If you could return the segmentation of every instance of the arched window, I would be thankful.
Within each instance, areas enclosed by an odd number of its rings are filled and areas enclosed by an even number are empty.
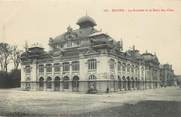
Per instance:
[[[26,82],[30,82],[31,81],[30,77],[27,77],[26,80]]]
[[[67,76],[66,75],[63,79],[63,89],[69,89],[69,77]]]
[[[123,63],[122,66],[122,70],[125,71],[126,71],[126,63]]]
[[[92,81],[96,80],[96,76],[94,75],[90,75],[89,78],[90,81]]]
[[[96,59],[92,59],[88,60],[88,68],[89,70],[93,70],[97,69],[97,63]]]
[[[40,77],[39,82],[39,89],[42,90],[43,90],[44,86],[44,78],[42,77]]]
[[[52,87],[52,78],[50,77],[48,77],[46,83],[46,87],[47,89],[51,89]]]
[[[56,76],[58,77],[55,77],[54,84],[54,89],[55,91],[59,91],[60,89],[60,77]]]
[[[78,91],[79,85],[79,77],[78,76],[74,76],[72,82],[72,87],[73,91]]]

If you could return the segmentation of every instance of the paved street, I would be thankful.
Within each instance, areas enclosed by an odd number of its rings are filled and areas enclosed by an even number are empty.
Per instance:
[[[63,92],[57,92],[33,91],[35,92],[20,91],[17,89],[4,90],[0,90],[0,115],[3,116],[47,116],[74,117],[74,116],[78,117],[82,116],[83,117],[138,117],[181,117],[181,89],[173,87],[166,87],[168,88],[153,89],[138,91],[121,92],[117,93],[103,94],[83,94]]]

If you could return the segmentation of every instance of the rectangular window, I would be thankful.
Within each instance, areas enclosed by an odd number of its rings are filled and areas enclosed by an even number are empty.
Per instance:
[[[52,72],[52,64],[47,64],[46,67],[46,72]]]
[[[88,68],[89,70],[93,70],[97,69],[97,63],[96,59],[90,59],[92,60],[88,60]]]
[[[126,65],[127,64],[123,63],[122,70],[125,71],[126,71]]]
[[[115,66],[115,61],[114,60],[110,60],[110,70],[114,70]]]
[[[134,73],[134,65],[132,65],[131,70],[132,73]]]
[[[144,74],[144,68],[143,67],[141,68],[142,72],[141,70],[143,76]]]
[[[137,65],[136,67],[136,71],[135,71],[138,76],[139,69]]]
[[[79,71],[79,61],[75,61],[73,62],[72,63],[72,71]]]
[[[44,65],[39,65],[39,72],[44,72]]]
[[[121,71],[121,64],[122,63],[118,62],[118,71]]]
[[[69,71],[70,70],[70,66],[69,62],[65,62],[64,64],[63,62],[63,71]]]
[[[60,72],[60,63],[55,63],[54,66],[54,71],[56,72]]]
[[[130,64],[128,64],[127,67],[127,72],[130,72]]]

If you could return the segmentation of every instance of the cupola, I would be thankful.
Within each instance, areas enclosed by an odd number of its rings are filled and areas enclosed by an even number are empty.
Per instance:
[[[87,16],[84,16],[78,19],[77,23],[75,23],[81,27],[79,28],[82,28],[93,27],[97,25],[94,19],[89,16],[85,15]]]

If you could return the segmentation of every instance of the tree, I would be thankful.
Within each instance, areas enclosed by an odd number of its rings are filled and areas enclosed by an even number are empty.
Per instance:
[[[17,46],[12,46],[12,53],[11,58],[13,62],[14,65],[14,69],[17,70],[19,66],[20,62],[20,58],[22,51],[17,48]]]
[[[7,43],[0,43],[0,60],[1,70],[7,72],[8,64],[10,63],[11,57],[10,57],[12,53],[12,47]]]

